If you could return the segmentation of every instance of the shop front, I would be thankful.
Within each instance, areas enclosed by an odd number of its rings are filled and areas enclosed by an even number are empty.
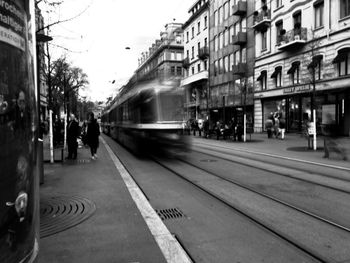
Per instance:
[[[289,88],[284,90],[284,95],[280,96],[265,98],[261,100],[262,104],[262,109],[263,125],[271,114],[279,113],[279,115],[286,120],[286,131],[300,133],[304,131],[307,122],[311,122],[313,118],[312,114],[313,104],[316,111],[316,125],[318,133],[322,133],[322,124],[333,124],[337,126],[338,135],[345,136],[349,136],[350,116],[350,91],[345,89],[322,91],[315,93],[314,104],[313,99],[312,92],[295,94],[295,90]]]

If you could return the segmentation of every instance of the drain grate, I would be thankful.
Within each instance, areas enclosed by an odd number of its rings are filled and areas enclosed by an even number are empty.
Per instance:
[[[211,159],[204,159],[200,160],[200,162],[217,162],[217,160]]]
[[[45,196],[41,197],[40,204],[40,236],[41,238],[49,236],[65,230],[81,223],[88,218],[95,212],[96,208],[95,204],[91,201],[85,198],[76,196]]]
[[[185,217],[184,213],[179,209],[177,208],[170,208],[166,209],[156,210],[157,213],[159,217],[163,220],[169,219],[173,219]]]

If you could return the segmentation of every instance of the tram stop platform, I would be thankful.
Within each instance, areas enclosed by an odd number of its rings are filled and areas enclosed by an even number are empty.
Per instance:
[[[52,164],[44,162],[44,183],[40,185],[41,225],[40,233],[41,237],[38,262],[42,263],[87,262],[167,262],[150,231],[138,208],[132,198],[123,180],[111,158],[104,144],[100,142],[97,160],[91,160],[89,148],[84,147],[78,148],[78,160],[66,160]],[[44,150],[44,161],[49,158],[48,151]],[[44,143],[44,149],[48,145]]]

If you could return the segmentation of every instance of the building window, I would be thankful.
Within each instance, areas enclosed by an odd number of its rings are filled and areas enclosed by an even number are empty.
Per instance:
[[[247,49],[246,48],[242,48],[241,51],[241,61],[242,63],[246,63],[246,57]]]
[[[186,50],[186,58],[189,58],[189,50]]]
[[[232,43],[232,39],[234,35],[234,26],[230,26],[229,31],[229,43]]]
[[[208,46],[207,39],[206,37],[204,40],[204,47],[207,47]]]
[[[175,75],[175,66],[171,66],[171,75]]]
[[[294,62],[293,61],[291,68],[287,71],[287,75],[288,73],[290,76],[290,80],[291,78],[292,85],[299,84],[299,78],[300,66],[300,62],[298,61]]]
[[[225,56],[223,59],[223,73],[225,73],[229,71],[228,68],[229,65],[228,60],[228,56]]]
[[[197,65],[197,72],[199,73],[201,70],[201,66],[199,62]]]
[[[189,41],[189,32],[187,30],[186,35],[186,40],[188,44]]]
[[[218,51],[218,38],[216,35],[214,38],[214,50],[217,51]]]
[[[235,52],[234,53],[234,65],[238,65],[236,64],[240,63],[240,51],[239,50]]]
[[[200,51],[200,43],[199,41],[197,45],[198,49],[198,55]]]
[[[226,2],[223,7],[224,7],[224,19],[226,20],[228,18],[229,14],[229,9],[228,2]]]
[[[318,3],[314,5],[315,22],[315,28],[318,28],[323,26],[324,24],[323,20],[324,12],[324,2],[322,1],[320,2],[316,2]]]
[[[194,59],[194,46],[192,46],[192,54],[191,59]]]
[[[260,75],[257,79],[257,81],[259,81],[260,82],[261,90],[266,90],[267,88],[267,71],[265,70],[263,71],[262,71]]]
[[[198,22],[197,25],[197,32],[198,30],[197,34],[201,33],[200,32],[200,22]]]
[[[224,44],[224,33],[222,33],[224,32],[220,33],[219,38],[219,48],[222,49]]]
[[[196,74],[195,73],[195,68],[193,67],[191,67],[192,75]]]
[[[219,9],[219,16],[218,14],[219,18],[218,19],[220,25],[223,21],[223,17],[224,19],[223,14],[223,8],[222,5]]]
[[[276,0],[276,9],[282,6],[282,0]]]
[[[204,18],[204,29],[208,27],[207,26],[208,20],[206,15]]]
[[[281,20],[279,21],[277,21],[276,24],[276,43],[279,44],[283,39],[282,40],[284,33],[283,31],[282,33],[283,27],[283,21]]]
[[[227,29],[225,29],[224,34],[224,45],[227,46],[229,42],[229,30]]]
[[[177,69],[177,75],[180,76],[182,75],[182,67],[177,67],[176,71]]]
[[[340,0],[340,18],[342,18],[346,17],[350,15],[350,0]]]
[[[221,58],[218,60],[218,73],[221,74],[222,74],[223,68],[223,62]]]
[[[192,27],[192,40],[194,37],[194,27]]]
[[[218,24],[218,14],[217,9],[214,13],[214,25],[217,26]]]
[[[321,79],[321,59],[315,66],[315,79],[316,81]]]
[[[275,80],[275,86],[277,87],[281,87],[282,85],[282,67],[280,66],[278,67],[276,67],[275,70],[271,76],[271,78],[274,78]]]
[[[207,61],[208,60],[204,60],[204,70],[208,70],[207,64],[208,66]]]
[[[293,20],[295,30],[297,28],[301,28],[302,21],[301,20],[301,12],[300,10],[298,11],[293,14]]]
[[[214,61],[214,76],[217,76],[218,68],[218,61]]]
[[[230,68],[230,72],[232,69],[233,64],[234,66],[234,54],[231,53],[230,56],[229,60],[230,62],[229,66]]]
[[[345,53],[340,55],[342,56],[341,61],[338,62],[338,68],[339,76],[347,75],[350,74],[349,70],[350,68],[350,55],[349,53]]]
[[[262,45],[262,51],[266,50],[267,48],[267,31],[263,31],[262,33],[261,31],[262,37],[261,41],[262,39],[261,47]]]

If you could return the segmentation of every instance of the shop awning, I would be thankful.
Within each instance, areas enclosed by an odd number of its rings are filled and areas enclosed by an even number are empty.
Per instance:
[[[346,60],[347,56],[350,52],[350,48],[346,48],[339,50],[337,55],[333,60],[332,62],[333,64],[341,62],[345,60]]]
[[[279,67],[276,67],[274,72],[272,73],[271,78],[276,78],[278,74],[282,71],[282,66],[277,66]]]
[[[307,67],[308,69],[313,68],[315,68],[320,62],[323,58],[323,55],[317,55],[313,57],[311,62]]]
[[[294,62],[293,62],[291,67],[287,72],[287,74],[291,74],[295,72],[295,70],[299,67],[300,63],[300,61],[296,61]]]
[[[263,72],[262,70],[258,78],[257,77],[257,81],[259,81],[263,80],[263,78],[267,76],[267,72],[265,69]]]

